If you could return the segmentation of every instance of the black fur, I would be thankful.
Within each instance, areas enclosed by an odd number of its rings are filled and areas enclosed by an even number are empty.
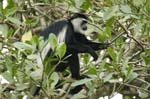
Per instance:
[[[76,14],[70,18],[69,21],[65,20],[58,21],[54,23],[48,27],[43,31],[40,34],[40,36],[43,36],[45,40],[49,38],[48,37],[50,33],[54,33],[57,36],[64,26],[67,26],[67,31],[66,35],[67,35],[65,38],[65,42],[67,46],[67,49],[65,57],[66,56],[67,56],[71,54],[71,56],[67,59],[68,63],[63,63],[63,65],[67,65],[63,67],[61,63],[56,69],[56,71],[61,71],[61,72],[65,70],[66,68],[66,66],[69,66],[72,76],[72,78],[79,79],[80,79],[79,66],[78,52],[79,53],[88,53],[92,55],[95,61],[96,59],[97,61],[98,56],[95,51],[95,50],[99,50],[102,44],[100,43],[96,43],[92,42],[87,39],[86,39],[85,35],[84,35],[80,33],[75,33],[73,29],[73,27],[71,23],[71,19],[72,20],[79,17],[87,19],[87,17],[85,15],[81,14]],[[48,54],[47,56],[49,56]]]
[[[93,60],[97,60],[98,56],[95,51],[98,50],[104,49],[108,47],[108,44],[100,43],[93,42],[87,39],[86,36],[80,33],[76,33],[74,30],[73,26],[71,22],[71,20],[78,18],[82,18],[87,19],[87,17],[83,14],[76,14],[69,18],[71,19],[58,21],[52,24],[39,34],[41,35],[39,36],[43,36],[45,40],[49,38],[48,37],[50,33],[54,33],[57,36],[63,28],[65,26],[67,26],[66,37],[65,36],[65,41],[67,48],[67,50],[65,56],[72,55],[66,59],[67,63],[61,63],[57,66],[56,71],[62,72],[63,71],[69,66],[72,77],[73,78],[78,80],[83,78],[84,77],[80,75],[80,68],[78,56],[78,53],[88,53],[95,59]],[[49,52],[47,56],[51,55],[50,54]],[[84,29],[86,29],[85,27]],[[75,91],[76,93],[76,90]]]

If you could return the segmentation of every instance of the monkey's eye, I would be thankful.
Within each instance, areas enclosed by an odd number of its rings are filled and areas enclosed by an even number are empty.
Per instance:
[[[81,26],[82,30],[85,30],[83,31],[87,30],[87,28],[86,24],[85,24]]]
[[[87,24],[86,26],[87,22],[85,21],[84,20],[81,24],[82,31],[83,29],[84,31],[87,30]]]

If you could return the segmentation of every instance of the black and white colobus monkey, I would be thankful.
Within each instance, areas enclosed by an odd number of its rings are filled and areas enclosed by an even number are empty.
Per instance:
[[[92,56],[94,60],[97,60],[98,56],[95,51],[98,50],[105,49],[107,48],[109,44],[101,43],[92,42],[86,38],[86,37],[84,34],[87,29],[87,19],[88,19],[86,15],[78,13],[76,13],[67,20],[62,20],[55,22],[49,26],[43,31],[40,34],[40,36],[43,36],[45,40],[48,39],[50,33],[54,33],[56,36],[58,40],[58,42],[65,42],[67,49],[66,53],[64,57],[70,55],[72,55],[71,56],[67,58],[67,63],[60,63],[59,66],[56,67],[56,71],[62,72],[63,71],[69,66],[72,77],[72,78],[76,79],[80,79],[84,78],[80,75],[80,68],[79,64],[78,53],[88,53]],[[47,44],[45,48],[43,49],[42,54],[42,55],[43,60],[44,58],[49,56],[52,50],[50,44]]]
[[[79,71],[79,64],[78,53],[87,53],[91,54],[92,57],[93,55],[94,60],[97,60],[98,56],[95,51],[97,50],[104,49],[108,47],[108,44],[101,43],[97,43],[89,41],[84,34],[87,29],[86,23],[87,25],[87,21],[88,17],[83,14],[77,13],[72,16],[72,17],[67,20],[62,20],[55,22],[48,27],[43,31],[40,34],[40,36],[43,36],[45,40],[48,39],[50,33],[54,33],[57,37],[59,42],[65,42],[67,47],[66,55],[64,56],[67,56],[71,54],[71,56],[67,59],[68,63],[64,64],[67,66],[60,66],[63,64],[60,64],[56,69],[56,71],[63,71],[67,68],[65,67],[69,66],[72,76],[72,78],[79,79],[81,78]],[[42,53],[43,57],[44,58],[50,54],[51,48],[50,44],[46,44],[48,45],[43,49]]]

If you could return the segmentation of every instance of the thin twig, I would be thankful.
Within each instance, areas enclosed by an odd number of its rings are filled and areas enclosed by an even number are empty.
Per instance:
[[[120,25],[125,32],[129,38],[136,42],[141,48],[142,50],[132,56],[129,60],[131,60],[137,56],[137,55],[141,54],[144,50],[144,48],[142,44],[136,39],[132,36],[130,31],[122,24],[121,24],[119,20],[117,20]]]
[[[150,94],[150,91],[145,89],[145,88],[134,86],[136,85],[132,85],[127,83],[122,83],[123,85],[137,89],[142,90]]]
[[[121,33],[114,38],[114,39],[110,41],[110,45],[111,44],[114,42],[120,37],[124,34],[124,33],[125,32]]]
[[[144,48],[141,43],[132,36],[129,34],[131,34],[129,30],[122,24],[121,24],[119,20],[117,20],[120,25],[125,32],[127,33],[128,37],[134,40],[142,49],[143,51],[144,49]]]

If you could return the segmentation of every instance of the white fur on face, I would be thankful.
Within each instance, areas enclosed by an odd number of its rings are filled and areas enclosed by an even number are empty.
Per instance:
[[[82,29],[81,24],[84,20],[85,21],[87,20],[83,18],[78,18],[71,20],[72,25],[73,24],[74,31],[80,33],[84,34],[85,30]],[[84,25],[86,25],[85,23]]]

